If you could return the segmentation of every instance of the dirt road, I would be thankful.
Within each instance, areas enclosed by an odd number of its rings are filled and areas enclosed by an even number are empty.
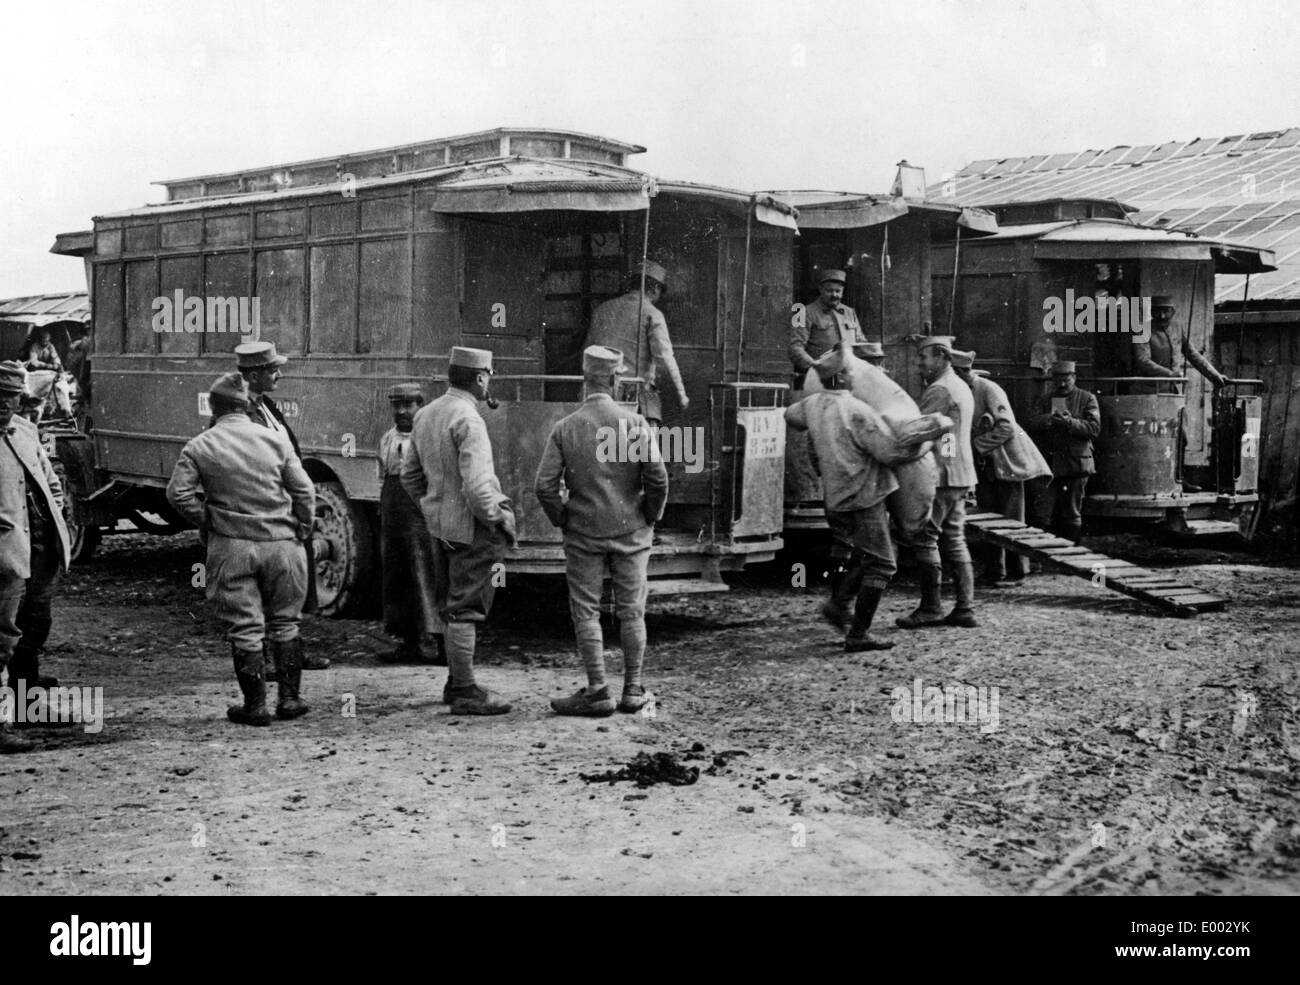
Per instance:
[[[1234,599],[1228,611],[1185,621],[1167,618],[1080,580],[1036,575],[1023,590],[981,592],[979,630],[888,631],[900,644],[892,652],[846,657],[814,615],[822,587],[791,588],[788,564],[736,578],[732,593],[659,603],[650,620],[649,684],[658,697],[653,716],[558,720],[546,702],[580,683],[564,603],[515,590],[503,594],[481,649],[482,679],[517,702],[512,714],[496,719],[453,719],[438,701],[445,670],[378,665],[385,642],[376,622],[308,619],[304,635],[335,667],[303,676],[312,715],[265,729],[238,729],[223,718],[236,691],[226,649],[190,572],[199,552],[192,538],[110,538],[93,565],[73,570],[60,600],[49,667],[66,683],[104,687],[105,727],[28,729],[41,751],[0,760],[7,809],[0,831],[0,893],[637,893],[1268,894],[1300,891],[1300,695],[1295,668],[1300,639],[1300,594],[1293,571],[1240,555],[1203,555],[1181,573],[1196,584]],[[589,780],[660,752],[699,777],[686,786]],[[932,705],[926,687],[971,686],[968,720],[954,721],[962,703]],[[887,595],[881,626],[912,608],[913,587],[903,582]]]

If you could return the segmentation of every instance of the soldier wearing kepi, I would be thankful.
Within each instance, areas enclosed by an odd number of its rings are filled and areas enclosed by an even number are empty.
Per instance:
[[[648,260],[635,266],[627,277],[627,290],[620,297],[604,302],[594,311],[586,344],[619,349],[634,361],[629,370],[645,380],[641,393],[639,411],[651,424],[660,425],[663,419],[662,403],[658,383],[661,374],[666,375],[674,386],[681,409],[685,410],[690,403],[674,353],[665,317],[656,305],[667,293],[667,277],[665,269],[657,263]],[[641,288],[643,279],[645,287],[643,295]]]
[[[383,605],[385,631],[401,640],[401,645],[394,651],[379,658],[389,663],[412,662],[446,666],[443,623],[436,610],[431,538],[420,508],[401,484],[401,471],[406,449],[410,443],[414,417],[425,400],[419,384],[403,383],[392,386],[388,394],[395,425],[381,437],[378,453],[378,466],[381,483],[380,503]],[[425,653],[424,644],[433,645],[433,654]]]
[[[450,350],[447,393],[417,411],[400,478],[408,494],[418,502],[432,540],[436,608],[445,624],[445,648],[450,673],[443,695],[453,714],[490,715],[507,713],[511,706],[494,693],[476,685],[474,663],[478,625],[486,621],[494,599],[493,567],[516,542],[515,515],[495,473],[491,443],[477,403],[487,398],[493,371],[491,351],[457,346]]]
[[[821,272],[819,280],[819,297],[803,306],[802,316],[794,319],[788,353],[795,372],[797,387],[802,388],[803,378],[819,357],[840,343],[849,346],[867,341],[854,309],[842,303],[846,278],[844,270],[826,269]]]
[[[971,442],[977,465],[977,502],[981,509],[1025,522],[1025,481],[1051,476],[1050,468],[1040,452],[1018,424],[1005,391],[982,371],[973,368],[976,353],[954,350],[952,364],[955,372],[971,389],[974,404]],[[1022,581],[1026,573],[1025,559],[1022,555],[994,546],[984,548],[985,570],[982,582],[992,587],[1004,587]]]
[[[1172,377],[1183,375],[1175,369],[1175,346],[1171,334],[1176,307],[1170,295],[1156,295],[1151,298],[1151,313],[1152,323],[1149,343],[1133,343],[1133,361],[1135,375],[1155,377]],[[1186,361],[1210,381],[1215,390],[1224,385],[1226,378],[1212,363],[1190,345],[1189,339],[1184,335],[1178,348]]]
[[[52,626],[51,606],[61,572],[66,568],[70,556],[68,535],[62,514],[63,490],[40,441],[37,426],[15,414],[25,391],[26,371],[15,361],[0,362],[0,435],[4,435],[0,456],[0,671],[7,671],[7,684],[11,689],[57,686],[57,679],[39,676],[39,658]],[[31,744],[13,732],[14,723],[0,718],[0,753],[29,751]],[[6,713],[15,705],[5,703]]]
[[[1035,406],[1035,415],[1030,422],[1051,466],[1052,480],[1039,488],[1034,505],[1034,523],[1077,543],[1081,539],[1084,495],[1089,476],[1095,473],[1092,441],[1100,434],[1101,424],[1099,405],[1095,395],[1076,386],[1076,364],[1072,361],[1059,361],[1051,367],[1054,392],[1039,398]]]
[[[844,633],[850,605],[854,611],[845,642],[846,653],[890,649],[895,643],[870,636],[870,628],[881,597],[897,568],[885,500],[899,485],[889,466],[908,459],[899,455],[893,438],[886,434],[874,409],[851,395],[842,347],[836,347],[822,356],[814,365],[824,388],[787,408],[784,416],[789,427],[810,432],[810,456],[823,482],[826,515],[832,536],[831,599],[821,607],[822,618]]]
[[[277,352],[273,341],[256,341],[237,345],[234,350],[237,361],[237,369],[246,381],[249,393],[248,417],[252,422],[287,436],[295,455],[301,460],[301,452],[298,440],[275,401],[269,396],[277,387],[288,359]],[[309,537],[306,543],[308,562],[308,592],[304,612],[316,612],[316,575],[313,545]],[[305,655],[303,670],[323,670],[330,666],[329,659],[320,655]]]
[[[536,475],[535,492],[550,521],[563,531],[570,606],[579,651],[587,673],[588,685],[571,696],[552,700],[552,709],[562,715],[607,716],[616,709],[605,679],[603,638],[600,623],[600,599],[607,565],[612,578],[624,661],[624,684],[618,710],[630,713],[642,708],[647,700],[641,674],[646,646],[645,612],[648,562],[652,547],[653,527],[663,516],[669,480],[647,420],[615,403],[619,375],[626,371],[620,350],[592,345],[583,352],[584,405],[554,425]],[[636,461],[620,461],[608,451],[624,433],[629,447],[640,443],[646,453],[628,456]],[[568,491],[567,501],[561,494],[561,482]]]
[[[932,335],[919,342],[918,364],[922,378],[928,385],[918,404],[922,414],[940,413],[954,420],[954,429],[937,443],[935,452],[940,474],[929,520],[921,536],[913,545],[920,565],[921,605],[909,615],[895,620],[898,626],[909,629],[937,625],[972,628],[978,625],[974,613],[974,571],[964,534],[965,503],[968,492],[977,482],[970,439],[974,401],[969,387],[952,371],[952,338]],[[955,579],[956,605],[946,617],[942,613],[941,589],[942,577],[941,558],[951,565]]]
[[[208,597],[216,601],[219,618],[225,623],[244,705],[228,708],[228,719],[241,725],[266,726],[271,721],[266,706],[266,651],[276,668],[278,683],[277,718],[295,719],[310,710],[299,697],[303,648],[298,626],[307,589],[307,558],[304,543],[311,534],[314,517],[314,487],[284,434],[253,423],[248,417],[249,395],[245,380],[235,372],[216,379],[208,394],[215,424],[184,445],[167,488],[167,498],[179,514],[206,533]]]

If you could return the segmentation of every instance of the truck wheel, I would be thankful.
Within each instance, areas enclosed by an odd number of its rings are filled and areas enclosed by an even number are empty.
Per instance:
[[[51,465],[60,482],[64,492],[63,503],[63,517],[68,531],[71,563],[84,563],[90,559],[101,539],[101,530],[95,525],[82,526],[75,517],[74,499],[77,494],[69,479],[66,467],[59,458],[51,458]]]
[[[376,574],[375,562],[376,546],[372,524],[366,511],[358,504],[349,501],[341,484],[335,481],[315,483],[316,498],[313,542],[317,585],[317,613],[324,616],[336,616],[357,611],[363,607],[372,593]]]

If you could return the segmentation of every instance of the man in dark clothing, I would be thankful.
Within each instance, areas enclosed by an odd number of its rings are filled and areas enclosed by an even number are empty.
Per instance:
[[[1072,361],[1059,361],[1051,368],[1055,392],[1037,399],[1030,427],[1052,470],[1052,478],[1040,487],[1034,503],[1034,525],[1051,530],[1077,543],[1082,534],[1082,508],[1088,477],[1095,473],[1092,441],[1101,433],[1101,419],[1097,398],[1091,393],[1076,386],[1076,364]]]
[[[380,658],[390,663],[411,662],[446,666],[443,624],[436,609],[432,548],[427,526],[419,507],[401,484],[401,471],[405,451],[410,442],[415,412],[424,404],[423,392],[418,384],[404,383],[390,387],[389,396],[395,425],[380,440],[378,463],[381,486],[380,504],[383,606],[385,631],[401,640],[398,649]],[[428,655],[421,644],[432,641],[434,652]]]

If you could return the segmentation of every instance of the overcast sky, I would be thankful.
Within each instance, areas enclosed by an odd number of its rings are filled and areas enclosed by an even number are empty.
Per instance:
[[[92,216],[162,199],[151,181],[376,148],[500,126],[556,127],[603,134],[649,147],[629,163],[659,176],[747,188],[831,188],[887,192],[898,159],[924,166],[931,181],[978,159],[1300,127],[1300,3],[1106,0],[914,0],[826,2],[807,0],[477,0],[86,2],[46,1],[5,9],[5,50],[0,62],[7,184],[0,198],[0,297],[85,288],[81,263],[47,253],[56,232],[89,228]]]

